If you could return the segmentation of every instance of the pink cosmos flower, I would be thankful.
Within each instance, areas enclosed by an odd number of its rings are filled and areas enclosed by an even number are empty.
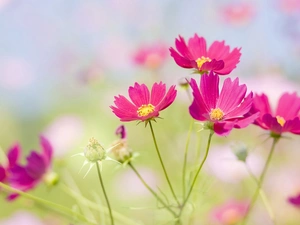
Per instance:
[[[121,121],[135,121],[133,120],[148,121],[156,118],[159,116],[159,112],[163,110],[173,103],[177,93],[175,89],[175,85],[170,87],[166,94],[166,85],[161,82],[160,83],[156,83],[152,86],[151,93],[148,88],[145,84],[141,84],[135,83],[134,86],[129,87],[129,95],[132,102],[131,103],[128,99],[121,95],[115,96],[115,100],[114,102],[116,106],[110,106],[110,107],[115,115],[120,118]]]
[[[254,124],[257,125],[266,130],[270,130],[272,134],[280,135],[284,132],[290,132],[296,134],[300,134],[300,120],[299,116],[300,108],[300,99],[296,93],[291,94],[285,93],[280,97],[276,111],[273,113],[270,106],[268,98],[265,94],[259,95],[255,95],[253,101],[253,105],[250,114],[257,112],[260,112],[260,116],[255,120]]]
[[[187,45],[183,37],[179,36],[179,39],[176,39],[175,43],[177,51],[172,48],[170,48],[171,55],[174,59],[176,63],[180,66],[184,68],[193,68],[201,73],[207,73],[208,71],[212,71],[220,75],[225,75],[230,73],[236,66],[239,61],[241,55],[240,48],[235,48],[230,53],[230,47],[226,45],[224,41],[214,41],[207,51],[206,41],[203,37],[199,37],[195,33],[194,37],[190,38]]]
[[[134,55],[134,61],[136,64],[144,66],[150,69],[156,69],[160,67],[165,61],[167,57],[168,49],[164,44],[160,43],[153,43],[155,44],[140,47]]]
[[[294,206],[300,208],[300,192],[297,196],[291,197],[288,198],[288,202]]]
[[[52,178],[55,178],[51,172],[52,153],[53,151],[51,146],[47,139],[41,136],[40,138],[40,142],[42,149],[42,153],[37,153],[36,151],[32,151],[26,158],[28,163],[24,166],[17,163],[21,150],[20,146],[17,143],[9,152],[8,157],[10,164],[13,163],[13,166],[9,168],[5,181],[11,186],[19,190],[26,191],[34,188],[43,180],[46,182],[54,182],[58,180],[52,180]],[[7,199],[11,200],[15,199],[19,194],[11,194]],[[46,176],[50,174],[50,177]]]
[[[246,214],[248,208],[248,204],[246,202],[236,201],[229,201],[221,205],[213,210],[212,214],[213,218],[221,224],[224,225],[233,225],[239,223]]]
[[[219,76],[210,71],[210,74],[205,74],[201,76],[200,85],[199,87],[194,79],[191,79],[190,83],[193,93],[194,98],[189,110],[192,117],[197,120],[202,121],[208,121],[207,126],[220,136],[228,135],[233,128],[244,128],[250,124],[258,117],[258,113],[249,116],[247,114],[251,108],[253,99],[252,92],[245,97],[247,89],[246,85],[239,85],[239,81],[237,77],[233,82],[229,77],[224,82],[221,92],[219,94]]]

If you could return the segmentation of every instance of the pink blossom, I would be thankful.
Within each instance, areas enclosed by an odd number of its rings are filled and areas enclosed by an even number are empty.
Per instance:
[[[47,179],[46,175],[50,172],[52,160],[52,153],[53,151],[51,146],[47,139],[41,136],[40,139],[40,143],[42,148],[42,152],[38,153],[35,151],[31,151],[31,153],[26,157],[27,163],[25,166],[21,165],[18,161],[21,152],[21,148],[18,144],[14,145],[9,151],[8,156],[9,165],[6,169],[6,173],[3,177],[3,167],[1,167],[2,173],[0,177],[4,178],[3,180],[11,186],[17,189],[22,191],[26,191],[32,189],[38,185],[41,181]],[[19,194],[11,194],[7,199],[11,200],[15,199]]]
[[[255,8],[253,4],[246,2],[241,2],[237,3],[231,3],[222,8],[222,12],[221,13],[223,17],[222,19],[228,23],[235,25],[245,25],[245,24],[250,22],[250,20],[254,17],[255,13]]]
[[[225,79],[221,92],[219,94],[219,76],[211,72],[209,75],[207,74],[202,75],[200,79],[200,86],[198,86],[195,80],[191,79],[190,83],[193,93],[194,98],[189,110],[192,117],[199,121],[208,121],[208,127],[212,129],[216,133],[221,136],[228,135],[233,128],[243,128],[251,124],[258,116],[258,112],[250,116],[247,114],[251,108],[253,99],[252,92],[245,97],[247,89],[246,85],[239,85],[239,81],[237,77],[233,82],[230,78]]]
[[[139,65],[144,66],[150,69],[156,69],[160,67],[165,61],[166,60],[168,51],[167,46],[161,43],[154,43],[154,44],[146,46],[142,46],[138,49],[134,55],[134,62]]]
[[[159,112],[163,110],[173,103],[175,99],[177,91],[175,89],[175,85],[170,87],[166,94],[166,85],[161,82],[159,83],[155,83],[152,87],[151,94],[148,88],[145,84],[141,84],[135,83],[134,86],[129,87],[128,93],[132,102],[131,103],[128,99],[121,95],[115,96],[115,100],[114,102],[116,106],[110,106],[110,107],[115,115],[120,118],[121,121],[135,121],[133,120],[148,121],[156,118],[159,116]]]
[[[270,130],[272,134],[280,135],[284,132],[290,132],[296,134],[300,134],[300,122],[299,118],[300,104],[300,99],[296,93],[291,94],[285,93],[280,97],[276,111],[273,113],[270,106],[268,98],[265,94],[259,95],[255,95],[253,101],[253,105],[250,114],[260,112],[260,116],[255,120],[254,124],[257,125],[266,130]]]
[[[7,154],[7,160],[8,162],[3,165],[0,165],[0,182],[5,182],[7,178],[11,172],[11,169],[16,166],[19,160],[20,156],[20,148],[19,144],[16,144],[10,148]]]
[[[236,66],[239,61],[241,55],[240,48],[234,48],[230,53],[230,48],[227,44],[226,46],[224,41],[214,41],[207,51],[206,41],[203,37],[199,37],[195,33],[194,37],[190,38],[187,45],[183,37],[179,36],[179,39],[176,39],[175,43],[177,51],[176,51],[171,47],[170,49],[171,55],[174,59],[176,63],[180,66],[184,68],[193,68],[202,73],[207,73],[208,71],[212,71],[220,75],[226,75],[230,73]]]
[[[231,200],[233,201],[229,201],[215,208],[212,213],[213,218],[221,224],[224,225],[232,225],[236,224],[241,221],[241,220],[245,215],[247,211],[248,205],[246,202]]]

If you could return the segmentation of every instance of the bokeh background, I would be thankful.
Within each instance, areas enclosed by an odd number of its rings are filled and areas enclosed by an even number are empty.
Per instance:
[[[51,1],[23,0],[0,0],[0,148],[5,152],[16,142],[21,143],[24,156],[32,149],[39,149],[39,135],[43,134],[51,141],[55,152],[54,170],[61,176],[60,185],[51,188],[41,185],[29,193],[80,210],[75,199],[66,192],[65,185],[94,202],[101,204],[102,195],[95,169],[84,178],[87,167],[78,173],[85,158],[70,156],[82,152],[90,137],[96,137],[107,148],[116,138],[114,131],[121,124],[110,109],[115,95],[122,94],[126,96],[128,87],[137,81],[151,84],[156,81],[177,85],[185,77],[193,76],[190,71],[178,67],[169,55],[168,48],[175,45],[175,38],[181,35],[187,39],[195,34],[205,37],[209,45],[216,40],[224,40],[232,47],[242,47],[241,61],[230,76],[237,77],[254,92],[267,93],[275,107],[278,97],[285,91],[300,93],[300,0],[294,0],[212,0],[208,1],[200,0],[150,0],[55,0]],[[251,125],[248,129],[234,131],[226,138],[215,137],[209,158],[195,191],[195,205],[191,205],[189,211],[193,216],[187,224],[222,224],[214,218],[214,210],[231,201],[248,202],[256,186],[247,173],[243,164],[237,161],[231,150],[233,145],[245,144],[250,149],[249,164],[255,174],[259,174],[271,144],[269,140],[264,142],[266,132]],[[295,135],[281,141],[278,146],[264,186],[279,224],[296,225],[300,223],[300,212],[298,208],[288,203],[287,198],[300,193],[300,139]],[[160,210],[156,210],[156,202],[128,168],[121,167],[111,162],[105,162],[103,168],[104,179],[112,202],[113,209],[142,224],[165,224],[170,218]],[[178,86],[178,96],[173,105],[161,114],[163,118],[154,126],[166,165],[177,192],[181,191],[181,175],[183,155],[190,119],[188,112],[189,100],[185,91]],[[158,186],[168,192],[154,148],[149,129],[133,122],[126,123],[129,145],[140,154],[135,163],[139,170],[153,187]],[[3,191],[0,196],[0,224],[68,224],[67,220],[25,199],[20,198],[13,202],[7,202]],[[207,134],[194,132],[190,146],[189,171],[193,171],[196,162],[203,153]],[[259,200],[251,218],[252,224],[272,224],[263,205]],[[139,51],[150,46],[159,46],[161,54],[145,61],[137,60]],[[98,221],[102,216],[86,209],[86,215],[92,214]]]

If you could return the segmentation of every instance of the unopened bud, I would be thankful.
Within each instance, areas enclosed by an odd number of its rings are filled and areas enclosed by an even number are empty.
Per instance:
[[[106,152],[105,150],[98,141],[94,138],[90,138],[88,145],[86,146],[84,151],[84,155],[89,162],[95,162],[105,160],[106,156]]]
[[[130,149],[128,148],[127,141],[126,139],[121,139],[116,141],[112,144],[111,152],[113,153],[113,154],[116,160],[122,163],[123,163],[127,161],[132,157],[132,153]]]
[[[49,186],[53,186],[57,184],[59,180],[59,177],[57,173],[51,171],[51,172],[46,173],[43,177],[44,182]]]
[[[246,162],[246,161],[248,154],[248,150],[246,145],[242,143],[238,143],[234,145],[233,144],[232,149],[233,151],[238,160],[245,162]]]

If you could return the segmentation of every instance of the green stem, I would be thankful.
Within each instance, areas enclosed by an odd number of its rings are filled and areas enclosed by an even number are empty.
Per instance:
[[[101,186],[104,194],[105,198],[108,208],[111,221],[111,225],[114,225],[114,221],[111,208],[107,195],[105,189],[102,178],[98,162],[96,163],[98,175]]]
[[[269,216],[273,223],[274,225],[275,223],[274,214],[271,207],[269,202],[267,198],[265,193],[261,187],[259,190],[259,194],[268,212]],[[246,163],[246,168],[251,177],[255,182],[258,187],[259,180],[258,182],[258,180],[252,172],[248,165]]]
[[[181,209],[178,215],[178,218],[180,218],[184,208],[191,194],[197,180],[197,178],[207,158],[210,147],[211,140],[214,133],[215,132],[211,131],[210,132],[207,144],[205,155],[197,171],[190,188],[186,198],[185,199],[181,207]]]
[[[160,154],[160,151],[159,151],[157,143],[153,129],[151,121],[149,121],[151,132],[155,146],[159,159],[165,175],[166,179],[171,190],[172,194],[178,205],[180,205],[180,204],[176,196],[170,181],[164,165],[162,158]]]
[[[108,215],[109,213],[109,212],[108,208],[103,206],[102,208],[99,208],[99,205],[86,198],[79,192],[77,192],[65,185],[61,185],[63,186],[60,186],[64,192],[72,197],[76,200],[82,205],[80,206],[86,206],[90,208],[99,212],[102,212]],[[140,225],[140,224],[115,211],[113,211],[115,220],[117,220],[128,225]]]
[[[160,198],[157,194],[145,181],[136,169],[132,164],[130,161],[128,164],[130,167],[135,173],[144,185],[153,195],[166,209],[176,217],[176,213]]]
[[[53,202],[51,202],[29,194],[19,190],[11,187],[1,182],[0,183],[0,187],[6,190],[7,191],[19,194],[19,195],[28,199],[30,199],[55,211],[61,214],[67,215],[68,217],[73,218],[75,217],[76,218],[88,224],[95,225],[96,223],[91,222],[85,217],[81,214],[73,211],[66,207]]]
[[[256,201],[262,186],[262,184],[264,180],[265,175],[271,160],[275,147],[275,146],[279,140],[279,137],[274,137],[270,152],[269,153],[261,175],[259,179],[258,178],[257,186],[256,190],[253,196],[249,206],[246,214],[241,224],[241,225],[245,225],[249,216],[250,213]]]
[[[183,195],[183,199],[185,198],[186,184],[186,170],[187,158],[189,146],[191,133],[193,127],[194,121],[192,118],[191,121],[188,134],[186,143],[184,157],[183,170],[182,181]]]

